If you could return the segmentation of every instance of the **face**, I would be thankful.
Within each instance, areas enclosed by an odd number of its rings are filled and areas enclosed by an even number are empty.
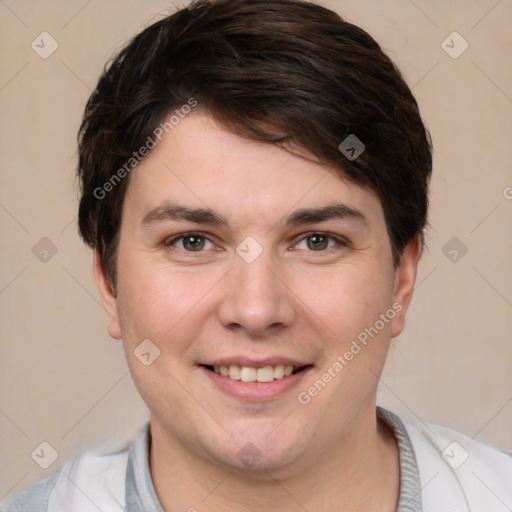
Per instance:
[[[418,254],[418,244],[411,244],[404,253],[400,267],[395,268],[381,204],[375,193],[346,181],[335,171],[274,146],[242,139],[218,126],[208,114],[197,112],[183,119],[133,172],[124,203],[117,260],[117,292],[115,296],[96,257],[96,276],[104,303],[110,314],[109,329],[111,336],[123,339],[128,363],[138,389],[151,410],[152,430],[195,457],[228,467],[270,469],[306,467],[329,447],[356,438],[375,411],[376,388],[391,338],[401,331],[412,291]]]

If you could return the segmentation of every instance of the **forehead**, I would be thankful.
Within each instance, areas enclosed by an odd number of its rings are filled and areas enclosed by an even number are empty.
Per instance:
[[[224,217],[235,218],[240,222],[254,222],[258,219],[275,222],[275,217],[299,208],[309,208],[341,203],[354,210],[366,212],[365,216],[382,215],[380,201],[373,192],[348,181],[340,171],[315,162],[314,158],[304,153],[297,154],[274,145],[251,141],[240,137],[217,124],[211,116],[203,112],[195,112],[180,121],[178,125],[164,137],[132,173],[125,203],[132,209],[136,209],[139,216],[145,217],[152,210],[166,203],[178,203],[184,206],[199,207],[216,211]]]

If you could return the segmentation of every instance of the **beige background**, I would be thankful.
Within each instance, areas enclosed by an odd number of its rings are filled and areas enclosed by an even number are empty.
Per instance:
[[[72,455],[96,443],[110,444],[131,438],[149,416],[129,377],[119,342],[109,339],[91,272],[91,254],[78,239],[76,227],[75,140],[83,108],[105,62],[132,35],[173,7],[172,2],[161,0],[52,1],[0,0],[0,113],[0,156],[1,162],[0,219],[2,242],[0,276],[1,340],[0,403],[0,502],[55,470]],[[512,75],[509,58],[512,46],[512,1],[411,1],[407,0],[361,1],[331,0],[323,2],[370,32],[401,67],[418,100],[435,145],[435,167],[432,186],[431,228],[427,251],[421,260],[417,288],[405,333],[396,340],[380,385],[379,403],[399,413],[408,412],[450,426],[484,442],[512,451],[512,269],[512,183]],[[51,444],[60,455],[51,467],[43,471],[31,458],[31,453],[43,440]],[[455,60],[445,52],[440,43],[455,30],[470,44],[467,50]],[[31,47],[31,42],[46,30],[60,45],[52,55],[43,60]],[[57,254],[42,263],[31,249],[44,236],[57,247]],[[468,248],[466,254],[453,263],[443,252],[444,245],[455,236]]]

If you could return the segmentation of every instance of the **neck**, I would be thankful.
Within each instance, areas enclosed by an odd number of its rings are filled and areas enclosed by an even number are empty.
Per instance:
[[[159,422],[152,418],[152,448],[150,454],[150,467],[155,490],[165,511],[183,510],[193,512],[229,512],[242,509],[252,512],[275,510],[286,512],[310,510],[324,511],[341,510],[357,510],[387,512],[395,511],[398,503],[400,470],[397,445],[388,426],[377,420],[374,407],[372,415],[361,418],[346,436],[327,446],[323,453],[309,454],[293,468],[257,472],[243,471],[197,457],[167,432]]]

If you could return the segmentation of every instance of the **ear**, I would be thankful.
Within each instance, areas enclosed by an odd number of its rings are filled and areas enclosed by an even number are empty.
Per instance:
[[[394,307],[396,314],[391,323],[391,338],[396,337],[401,333],[404,327],[406,314],[408,308],[413,294],[417,271],[417,267],[421,252],[421,238],[418,236],[405,247],[402,254],[400,263],[395,272],[395,280],[393,300]]]
[[[101,261],[99,253],[96,249],[94,252],[94,258],[93,267],[95,279],[103,306],[108,316],[108,322],[107,329],[110,336],[115,339],[121,339],[121,331],[118,319],[117,300],[115,292],[111,280],[107,275]]]

